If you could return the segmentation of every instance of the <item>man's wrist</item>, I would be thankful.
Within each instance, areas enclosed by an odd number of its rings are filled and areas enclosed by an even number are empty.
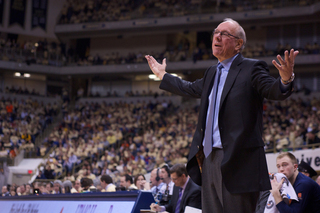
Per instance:
[[[293,82],[294,78],[295,78],[295,74],[293,72],[290,78],[291,79],[286,80],[282,79],[282,77],[280,77],[281,79],[281,82],[285,85],[289,84],[289,83]]]

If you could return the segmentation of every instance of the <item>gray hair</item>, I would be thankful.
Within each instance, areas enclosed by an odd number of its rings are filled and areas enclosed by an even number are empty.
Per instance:
[[[240,24],[236,21],[230,18],[225,18],[223,22],[223,23],[225,22],[229,22],[237,25],[238,27],[237,32],[236,32],[238,37],[243,40],[243,44],[240,49],[240,53],[245,47],[246,43],[246,35],[244,30]]]

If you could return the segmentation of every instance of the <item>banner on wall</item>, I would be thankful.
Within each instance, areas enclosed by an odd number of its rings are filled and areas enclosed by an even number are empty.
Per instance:
[[[0,0],[0,25],[2,25],[3,17],[4,2],[4,0]]]
[[[38,27],[43,28],[41,29],[46,30],[47,14],[47,5],[48,1],[46,0],[33,0],[32,3],[32,29]]]
[[[26,0],[11,0],[10,5],[10,16],[9,25],[16,24],[16,23],[22,27],[24,28],[25,17],[26,7]]]
[[[302,161],[302,160],[309,164],[314,170],[319,171],[320,169],[320,148],[315,148],[317,149],[308,149],[293,151],[289,151],[297,158],[298,162]],[[278,153],[270,153],[266,154],[266,157],[268,165],[268,169],[270,173],[275,173],[277,172],[276,161],[276,157],[280,154]]]

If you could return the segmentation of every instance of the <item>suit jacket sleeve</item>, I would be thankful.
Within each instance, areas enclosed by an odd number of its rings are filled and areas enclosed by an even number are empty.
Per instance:
[[[251,75],[252,77],[252,84],[253,86],[261,96],[269,100],[283,100],[287,98],[292,93],[293,83],[290,84],[288,89],[287,92],[283,93],[281,91],[281,81],[279,76],[276,80],[274,78],[270,76],[269,71],[268,65],[263,61],[257,61],[253,66]]]
[[[168,91],[177,95],[190,97],[199,98],[200,98],[202,93],[204,81],[204,79],[206,76],[211,67],[205,72],[205,73],[204,77],[193,82],[186,81],[179,78],[168,73],[165,74],[162,80],[160,85],[160,89],[162,89]]]

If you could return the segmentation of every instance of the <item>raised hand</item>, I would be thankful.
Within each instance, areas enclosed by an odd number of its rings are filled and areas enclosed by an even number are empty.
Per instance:
[[[150,68],[155,75],[162,80],[165,73],[166,73],[165,68],[166,70],[166,59],[163,59],[162,64],[159,63],[154,59],[155,58],[149,55],[146,55],[145,57],[147,60]]]
[[[297,55],[298,55],[299,51],[294,51],[294,49],[291,49],[289,54],[288,50],[285,51],[284,56],[284,61],[283,58],[279,55],[277,55],[277,60],[278,58],[279,63],[275,62],[277,61],[275,60],[272,61],[273,65],[277,68],[281,77],[283,83],[285,83],[285,81],[289,81],[290,80],[292,75],[293,75],[294,62]]]

